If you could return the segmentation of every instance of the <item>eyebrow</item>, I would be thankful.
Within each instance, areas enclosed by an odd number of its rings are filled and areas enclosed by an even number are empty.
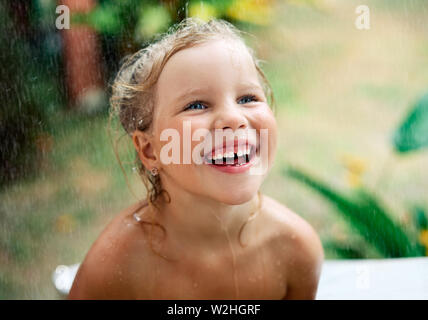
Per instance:
[[[184,100],[193,95],[202,93],[206,91],[208,89],[204,88],[191,88],[175,98],[174,97],[174,102],[178,102],[179,101]]]
[[[198,94],[204,93],[207,89],[205,88],[191,88],[175,98],[174,97],[174,102],[176,102],[184,100],[193,95]],[[244,90],[259,90],[263,91],[262,87],[258,84],[251,82],[244,82],[239,85],[239,89]]]
[[[245,82],[241,84],[240,89],[257,90],[262,90],[263,92],[263,88],[260,85],[260,84],[255,83],[251,82]]]

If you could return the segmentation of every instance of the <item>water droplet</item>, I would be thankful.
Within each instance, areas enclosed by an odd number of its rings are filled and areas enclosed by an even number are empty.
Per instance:
[[[276,266],[280,266],[281,265],[281,261],[279,260],[277,260],[276,264],[278,265]]]
[[[198,287],[198,283],[196,282],[194,282],[193,285],[194,288],[197,288]]]

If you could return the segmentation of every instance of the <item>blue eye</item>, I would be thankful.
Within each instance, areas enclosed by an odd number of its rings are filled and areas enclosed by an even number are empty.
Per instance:
[[[206,106],[205,106],[200,102],[192,102],[194,103],[190,103],[185,109],[186,110],[202,110],[202,108],[206,108]],[[194,107],[196,108],[193,108]]]
[[[241,101],[243,105],[244,104],[249,103],[253,101],[257,101],[256,97],[253,95],[249,95],[242,97],[239,101],[240,103]]]

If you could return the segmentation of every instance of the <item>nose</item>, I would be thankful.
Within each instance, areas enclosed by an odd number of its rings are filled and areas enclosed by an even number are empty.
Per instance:
[[[215,129],[230,129],[234,131],[238,129],[244,129],[248,127],[248,121],[245,115],[241,109],[240,105],[233,101],[225,103],[220,107],[218,109],[216,113],[216,119],[214,125]]]

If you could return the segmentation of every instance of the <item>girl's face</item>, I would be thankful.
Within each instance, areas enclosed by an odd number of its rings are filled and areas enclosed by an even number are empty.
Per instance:
[[[257,72],[250,54],[241,46],[226,40],[213,40],[204,44],[182,50],[173,55],[164,66],[157,83],[153,128],[152,146],[157,158],[161,160],[157,165],[160,169],[162,182],[165,189],[172,188],[180,188],[188,192],[228,204],[239,204],[249,201],[257,192],[268,170],[263,174],[252,174],[250,170],[236,169],[229,170],[208,164],[196,164],[192,159],[190,164],[183,164],[183,151],[189,151],[184,148],[183,142],[186,138],[192,151],[205,140],[192,141],[191,138],[196,130],[203,128],[212,134],[210,151],[222,141],[215,141],[215,130],[251,130],[257,133],[256,140],[252,139],[249,143],[254,142],[259,151],[260,147],[260,129],[267,129],[268,141],[263,141],[267,145],[266,160],[269,170],[272,166],[276,150],[276,122],[258,78]],[[180,139],[177,146],[180,151],[180,164],[162,164],[161,151],[166,144],[170,145],[171,138],[167,141],[160,141],[161,134],[167,129],[172,129],[179,133]],[[183,122],[190,124],[190,136],[184,134]],[[200,153],[205,154],[204,149]]]

